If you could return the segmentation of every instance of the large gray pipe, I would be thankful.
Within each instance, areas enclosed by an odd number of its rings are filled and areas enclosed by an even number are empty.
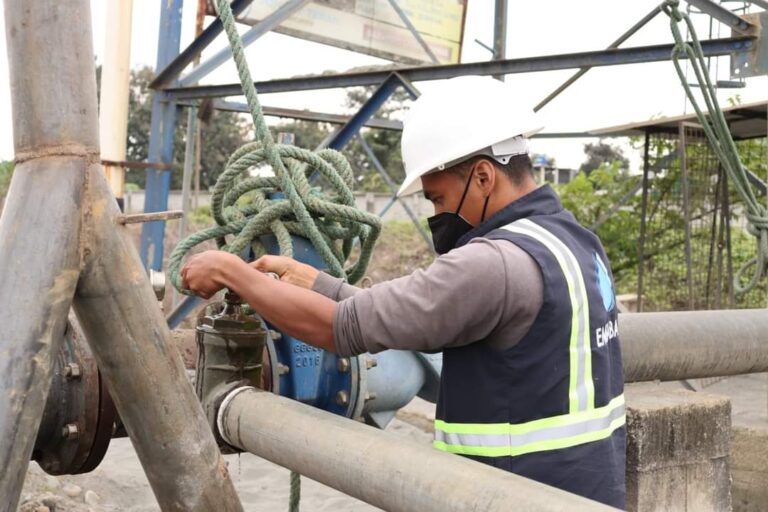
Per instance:
[[[505,511],[605,511],[614,509],[572,494],[458,456],[447,454],[388,433],[255,388],[241,388],[228,396],[219,412],[219,429],[229,443],[387,511],[462,512],[473,510],[486,512]]]
[[[120,213],[99,164],[96,86],[93,59],[89,0],[5,1],[6,31],[10,60],[17,170],[0,227],[0,317],[4,320],[0,342],[0,370],[3,374],[0,401],[0,511],[15,511],[51,379],[51,343],[62,336],[73,294],[77,315],[163,512],[243,511],[224,462],[176,352],[170,345],[170,334],[128,231],[116,221]]]
[[[63,336],[67,315],[79,275],[80,257],[81,201],[86,168],[98,166],[98,136],[95,80],[82,82],[83,76],[93,76],[92,53],[76,51],[83,38],[90,38],[90,20],[87,2],[63,2],[51,0],[35,2],[6,1],[4,5],[12,107],[16,168],[0,224],[0,317],[3,323],[0,338],[0,489],[0,510],[15,512],[51,382],[51,349]],[[53,29],[50,19],[62,20]]]
[[[659,380],[664,381],[768,372],[768,309],[753,310],[737,310],[622,314],[618,320],[624,361],[625,382]]]

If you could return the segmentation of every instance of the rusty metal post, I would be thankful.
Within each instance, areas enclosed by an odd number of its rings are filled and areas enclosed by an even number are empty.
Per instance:
[[[16,168],[0,225],[0,316],[3,320],[3,334],[0,338],[0,468],[0,511],[15,511],[51,382],[52,347],[63,337],[68,312],[78,279],[80,263],[79,235],[81,227],[80,207],[86,168],[98,169],[98,136],[95,80],[93,76],[93,61],[72,51],[90,23],[87,3],[46,1],[33,6],[28,2],[5,2],[5,18],[12,102]],[[44,19],[62,19],[57,30],[43,30]],[[93,77],[83,82],[84,75]]]
[[[163,511],[200,512],[214,510],[224,512],[242,510],[224,462],[189,381],[181,359],[171,343],[170,333],[133,243],[125,227],[117,223],[120,212],[103,175],[99,170],[89,173],[86,217],[90,220],[86,245],[89,251],[74,301],[74,307],[101,371],[107,381],[118,410],[158,501]]]
[[[167,511],[242,511],[224,462],[175,350],[169,346],[170,334],[137,253],[120,218],[119,209],[99,164],[96,91],[89,0],[39,0],[23,2],[4,2],[13,96],[16,160],[19,164],[0,227],[0,313],[4,321],[4,334],[0,341],[0,371],[4,372],[0,404],[0,461],[3,471],[0,481],[1,511],[15,511],[50,382],[51,344],[62,336],[73,294],[76,312],[162,510]]]

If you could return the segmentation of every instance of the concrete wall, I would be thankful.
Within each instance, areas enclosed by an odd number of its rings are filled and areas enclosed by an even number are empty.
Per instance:
[[[730,400],[722,396],[684,390],[670,390],[655,386],[627,386],[627,510],[634,512],[671,511],[700,512],[731,511],[730,456],[731,411]]]
[[[732,480],[733,508],[734,512],[762,512],[768,510],[768,427],[754,428],[734,426],[732,436],[731,460]]]

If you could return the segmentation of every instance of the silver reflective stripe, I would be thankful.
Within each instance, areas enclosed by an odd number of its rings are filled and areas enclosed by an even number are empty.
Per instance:
[[[494,433],[447,432],[436,424],[435,441],[453,447],[469,449],[478,448],[509,448],[509,454],[522,451],[526,452],[541,451],[576,445],[609,437],[616,429],[624,425],[625,406],[622,394],[605,406],[582,413],[532,421],[543,426],[528,428],[529,424],[494,424]],[[458,429],[473,430],[491,425],[445,424],[442,428],[453,430]],[[500,455],[508,453],[496,450],[488,454]],[[502,433],[498,430],[507,428],[509,433]],[[568,421],[579,416],[584,417],[575,421]],[[474,451],[481,456],[483,451]],[[593,433],[596,437],[587,437]],[[529,446],[531,450],[524,450]]]
[[[571,403],[570,412],[576,412],[594,408],[594,385],[592,381],[591,362],[591,349],[589,323],[589,307],[586,289],[578,260],[569,248],[555,236],[544,228],[527,219],[522,219],[502,228],[508,231],[530,237],[541,243],[553,254],[560,265],[567,281],[573,314],[572,336],[575,340],[575,347],[569,345],[569,351],[576,359],[575,363],[570,366],[576,370],[575,383],[568,392]]]

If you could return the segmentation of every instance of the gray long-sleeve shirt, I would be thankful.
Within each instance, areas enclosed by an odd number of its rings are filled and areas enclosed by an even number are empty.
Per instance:
[[[312,287],[315,291],[339,302],[333,324],[335,348],[340,355],[349,356],[367,352],[375,353],[388,349],[432,351],[461,346],[485,339],[494,348],[502,350],[516,345],[529,330],[541,307],[543,299],[543,281],[539,267],[527,253],[509,241],[477,238],[465,245],[439,257],[426,269],[416,271],[410,275],[375,285],[367,289],[356,288],[321,272]]]

